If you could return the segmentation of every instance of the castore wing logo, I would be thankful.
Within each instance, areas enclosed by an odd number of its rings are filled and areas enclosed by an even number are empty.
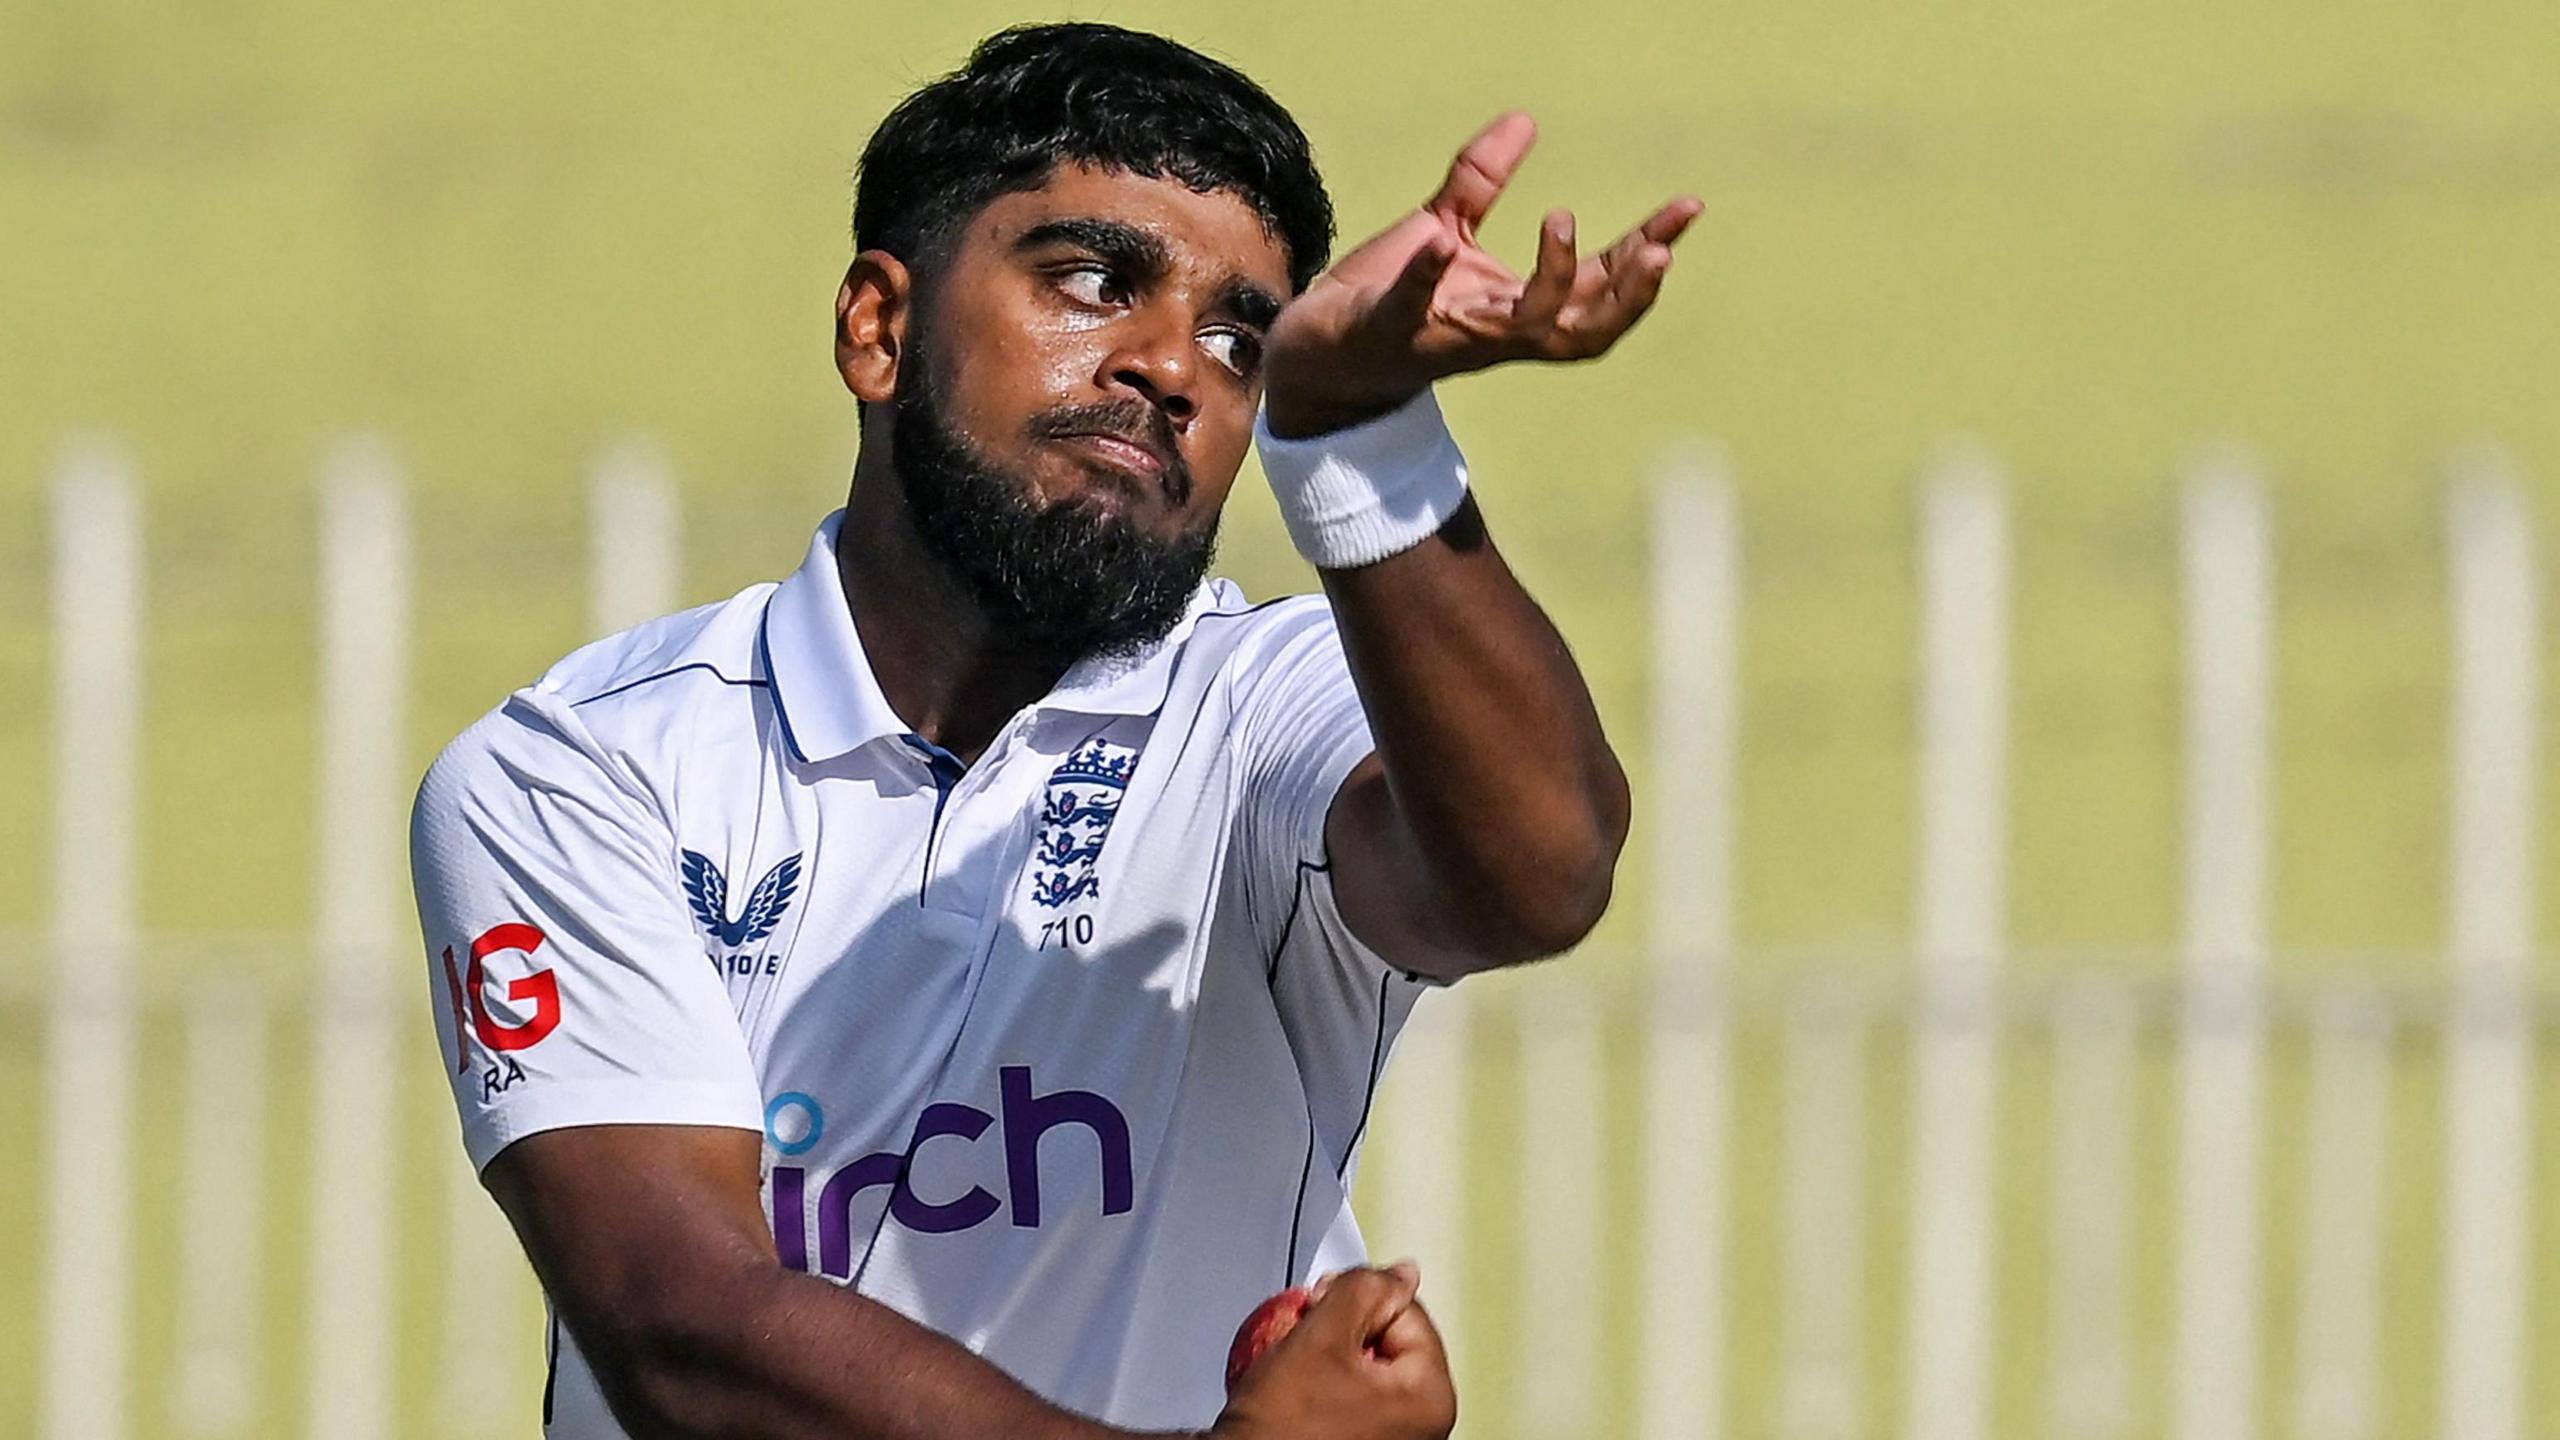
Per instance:
[[[795,853],[782,859],[756,883],[737,919],[728,918],[727,882],[720,868],[705,855],[688,849],[682,852],[681,879],[694,916],[711,939],[732,950],[769,936],[783,919],[794,896],[802,871],[802,853]]]

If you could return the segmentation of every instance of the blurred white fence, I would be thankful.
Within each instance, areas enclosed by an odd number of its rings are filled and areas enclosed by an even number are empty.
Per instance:
[[[2514,1440],[2526,1432],[2529,1135],[2537,1020],[2531,983],[2541,650],[2536,544],[2514,480],[2487,456],[2465,461],[2447,489],[2452,673],[2447,971],[2440,989],[2276,989],[2268,978],[2269,769],[2276,566],[2265,493],[2242,456],[2213,456],[2192,477],[2182,518],[2186,913],[2182,978],[2029,983],[2004,966],[2011,544],[2004,484],[1987,456],[1955,455],[1920,487],[1917,901],[1908,962],[1889,983],[1744,983],[1733,966],[1742,584],[1747,546],[1731,481],[1707,451],[1670,461],[1657,489],[1650,831],[1653,963],[1635,991],[1583,988],[1567,966],[1427,997],[1392,1065],[1362,1194],[1376,1247],[1421,1256],[1462,1371],[1508,1397],[1508,1413],[1469,1412],[1475,1434],[1586,1435],[1603,1413],[1640,1436],[1876,1434],[1878,1371],[1901,1377],[1884,1427],[1909,1440],[1980,1440],[1994,1434],[2227,1440],[2269,1432],[2336,1440],[2382,1434],[2377,1388],[2392,1072],[2422,1031],[2441,1067],[2439,1417],[2442,1440]],[[171,1003],[140,994],[135,894],[146,521],[134,477],[110,445],[75,446],[55,486],[55,945],[82,956],[39,1001],[46,1011],[39,1433],[47,1440],[246,1434],[277,1371],[297,1373],[301,1433],[332,1439],[529,1433],[536,1331],[495,1321],[526,1302],[512,1243],[451,1145],[432,1183],[398,1183],[404,1057],[424,1053],[425,1001],[404,923],[409,515],[395,458],[360,442],[334,456],[320,482],[319,914],[311,991],[268,999],[210,987]],[[1999,1201],[1999,1095],[2023,1045],[2044,1082],[2040,1413],[2026,1426],[1995,1422],[2000,1249],[2018,1238]],[[599,631],[674,607],[680,525],[664,466],[638,448],[600,463],[594,484],[592,617]],[[147,1021],[179,1028],[177,1254],[145,1268],[136,1250],[139,1038]],[[2136,1311],[2139,1074],[2162,1056],[2173,1077],[2166,1362],[2140,1363]],[[2266,1294],[2267,1049],[2280,1030],[2307,1047],[2298,1263]],[[1750,1028],[1775,1048],[1775,1222],[1746,1235],[1735,1218],[1737,1039]],[[1737,1399],[1733,1276],[1739,1245],[1768,1250],[1777,1275],[1772,1406],[1747,1413]],[[313,1144],[298,1254],[266,1254],[279,1074],[301,1073]],[[134,1361],[136,1275],[174,1290],[174,1369],[147,1376]],[[421,1235],[446,1282],[437,1314],[403,1312],[396,1261]],[[1908,1173],[1878,1185],[1872,1097],[1899,1095]],[[1900,1197],[1900,1273],[1885,1286],[1869,1243],[1874,1196]],[[260,1279],[280,1266],[299,1276],[301,1327],[278,1334]],[[1502,1089],[1519,1120],[1494,1164],[1473,1109]],[[402,1346],[437,1378],[432,1416],[403,1415]],[[2260,1330],[2272,1306],[2295,1317],[2281,1375]],[[1877,1294],[1894,1295],[1899,1354],[1874,1353]],[[1503,1315],[1479,1303],[1490,1250],[1511,1280]],[[1630,1282],[1609,1285],[1612,1236],[1636,1254]],[[1508,1072],[1483,1062],[1492,1028],[1510,1037]],[[1603,1123],[1620,1094],[1639,1111],[1619,1132]]]

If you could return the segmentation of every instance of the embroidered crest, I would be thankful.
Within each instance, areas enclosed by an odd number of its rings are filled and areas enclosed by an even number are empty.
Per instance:
[[[1043,908],[1055,909],[1100,894],[1094,868],[1138,758],[1136,748],[1095,738],[1078,747],[1063,760],[1048,780],[1033,857],[1032,900]]]
[[[802,854],[795,853],[782,859],[757,882],[737,919],[727,918],[727,887],[724,875],[713,861],[695,850],[682,851],[681,878],[693,915],[708,937],[731,950],[764,938],[780,924],[793,898],[802,870]]]

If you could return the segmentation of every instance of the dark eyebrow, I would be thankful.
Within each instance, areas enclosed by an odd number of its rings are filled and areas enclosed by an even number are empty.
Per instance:
[[[1018,253],[1057,243],[1073,245],[1105,259],[1140,283],[1154,283],[1172,269],[1171,251],[1159,237],[1122,221],[1074,216],[1048,220],[1027,229],[1014,240],[1011,248]],[[1282,308],[1282,300],[1265,287],[1240,275],[1230,275],[1219,284],[1212,298],[1211,309],[1224,310],[1255,329],[1267,329]]]
[[[1018,253],[1055,243],[1069,244],[1101,256],[1131,274],[1134,279],[1155,280],[1172,267],[1170,251],[1159,237],[1124,222],[1088,217],[1062,217],[1034,225],[1017,237],[1012,248]]]
[[[1240,319],[1259,330],[1267,330],[1281,310],[1283,302],[1268,289],[1241,276],[1230,276],[1220,287],[1212,308],[1225,308],[1232,311]]]

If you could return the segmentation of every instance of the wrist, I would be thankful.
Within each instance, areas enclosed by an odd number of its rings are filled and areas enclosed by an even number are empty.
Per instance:
[[[1347,569],[1372,564],[1422,543],[1462,506],[1468,491],[1468,468],[1428,386],[1386,410],[1319,434],[1291,437],[1276,433],[1267,402],[1255,419],[1254,442],[1294,545],[1305,558],[1324,569]]]
[[[1267,430],[1281,440],[1308,440],[1353,427],[1391,413],[1410,403],[1417,392],[1411,391],[1361,400],[1301,398],[1293,392],[1266,390],[1261,407]]]

